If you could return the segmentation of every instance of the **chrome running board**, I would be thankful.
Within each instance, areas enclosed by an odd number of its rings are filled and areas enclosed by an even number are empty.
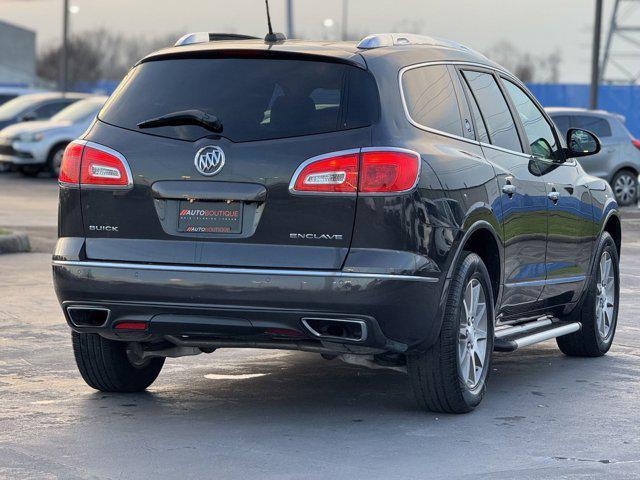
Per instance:
[[[552,317],[544,317],[535,321],[531,321],[526,323],[519,324],[514,326],[507,326],[502,328],[496,329],[495,334],[495,338],[502,338],[516,334],[521,333],[542,327],[549,325],[553,323]]]
[[[509,352],[514,351],[519,348],[524,347],[545,341],[554,338],[573,333],[580,330],[582,326],[579,322],[561,322],[558,320],[550,318],[545,318],[534,322],[501,329],[497,330],[495,334],[494,350],[498,351]]]

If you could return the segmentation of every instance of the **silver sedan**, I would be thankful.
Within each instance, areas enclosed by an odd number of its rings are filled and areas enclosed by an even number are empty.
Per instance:
[[[95,96],[77,102],[65,108],[48,120],[44,121],[35,121],[19,123],[5,128],[0,131],[0,163],[12,165],[25,175],[34,176],[44,171],[55,177],[59,175],[60,166],[65,146],[80,135],[88,128],[108,97],[102,96]]]

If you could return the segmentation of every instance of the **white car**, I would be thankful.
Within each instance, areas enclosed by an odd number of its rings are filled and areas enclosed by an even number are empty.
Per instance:
[[[0,105],[1,105],[17,97],[28,94],[39,93],[46,93],[46,90],[39,89],[35,88],[26,87],[2,86],[0,89]]]
[[[45,170],[57,179],[64,150],[67,144],[79,136],[88,128],[108,97],[102,96],[95,96],[78,101],[67,107],[46,121],[34,121],[15,124],[0,131],[0,163],[14,166],[22,173],[29,176],[34,176]]]

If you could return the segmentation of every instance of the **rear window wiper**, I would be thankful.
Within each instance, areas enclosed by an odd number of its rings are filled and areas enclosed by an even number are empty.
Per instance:
[[[197,109],[178,111],[170,113],[138,123],[137,125],[140,129],[166,126],[193,125],[198,125],[216,133],[221,133],[223,130],[223,125],[216,116]]]

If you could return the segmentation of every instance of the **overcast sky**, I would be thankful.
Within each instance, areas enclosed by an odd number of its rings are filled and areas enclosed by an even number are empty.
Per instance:
[[[548,54],[559,48],[562,56],[561,81],[588,83],[590,50],[595,0],[349,0],[349,30],[360,34],[390,31],[411,31],[419,28],[422,33],[453,39],[484,53],[499,41],[506,40],[523,50],[537,55]],[[176,32],[201,31],[229,31],[263,36],[265,31],[264,1],[258,0],[70,0],[71,5],[79,6],[79,13],[72,15],[72,31],[85,32],[102,27],[113,31],[155,35]],[[36,30],[40,47],[60,41],[62,0],[0,0],[0,19]],[[342,0],[294,0],[296,30],[306,38],[338,38]],[[275,30],[285,31],[284,0],[270,0]],[[323,20],[333,18],[336,24],[330,29],[323,27]],[[605,0],[605,16],[607,20],[613,0]]]

